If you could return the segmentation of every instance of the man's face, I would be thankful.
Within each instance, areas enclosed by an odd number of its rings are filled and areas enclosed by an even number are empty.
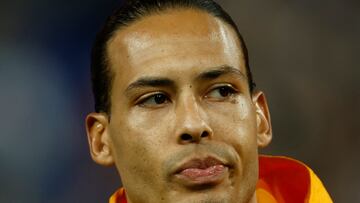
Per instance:
[[[109,148],[126,190],[128,201],[133,203],[180,202],[249,202],[253,196],[258,176],[257,153],[259,129],[259,119],[256,112],[256,102],[250,95],[243,56],[237,36],[233,29],[220,20],[200,11],[190,10],[173,10],[168,12],[148,16],[118,31],[108,43],[108,52],[110,66],[115,75],[111,95],[111,120],[105,128],[109,138]]]

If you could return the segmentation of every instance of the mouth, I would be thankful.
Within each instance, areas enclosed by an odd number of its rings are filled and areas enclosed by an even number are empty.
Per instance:
[[[220,184],[227,176],[229,167],[223,162],[213,157],[207,157],[202,159],[200,158],[195,158],[188,161],[183,164],[176,170],[175,175],[176,179],[181,183],[187,186],[215,185]]]

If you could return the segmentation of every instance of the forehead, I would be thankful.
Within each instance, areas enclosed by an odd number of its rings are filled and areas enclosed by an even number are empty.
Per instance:
[[[130,78],[135,73],[159,72],[155,70],[160,70],[164,72],[171,70],[175,70],[180,71],[187,67],[193,68],[203,66],[207,66],[211,67],[225,65],[232,66],[238,68],[244,73],[245,71],[240,43],[234,30],[227,24],[203,11],[188,9],[173,10],[164,11],[146,16],[117,31],[108,43],[108,53],[110,65],[115,73],[125,71]],[[166,66],[167,69],[160,69]]]

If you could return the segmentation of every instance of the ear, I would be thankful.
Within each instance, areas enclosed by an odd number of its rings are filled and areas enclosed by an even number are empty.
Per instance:
[[[262,91],[257,91],[253,93],[252,98],[255,108],[256,113],[257,129],[257,140],[258,146],[262,148],[265,147],[271,142],[272,138],[272,131],[270,115],[265,95]]]
[[[102,113],[90,113],[86,118],[86,128],[89,145],[90,149],[90,153],[93,160],[97,163],[101,165],[109,166],[113,164],[114,160],[113,156],[111,152],[110,143],[110,139],[108,129],[109,124],[107,115]]]

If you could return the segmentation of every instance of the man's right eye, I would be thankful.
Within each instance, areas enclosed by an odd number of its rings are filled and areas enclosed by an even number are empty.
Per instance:
[[[137,104],[144,107],[155,107],[164,104],[168,103],[170,101],[167,95],[162,93],[158,93],[146,97],[140,100],[141,101]]]

